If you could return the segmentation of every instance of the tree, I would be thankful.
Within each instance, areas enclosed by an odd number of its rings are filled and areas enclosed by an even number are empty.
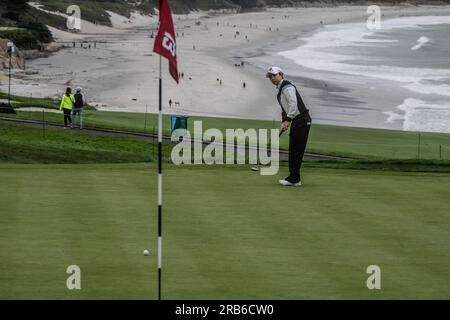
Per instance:
[[[6,18],[16,21],[18,21],[23,14],[27,11],[28,7],[27,0],[3,0],[3,5],[5,9],[5,13],[2,15]]]

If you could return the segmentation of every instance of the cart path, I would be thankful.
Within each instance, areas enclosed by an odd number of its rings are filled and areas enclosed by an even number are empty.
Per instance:
[[[82,132],[100,136],[118,137],[135,139],[140,140],[152,140],[157,141],[157,134],[150,134],[118,130],[99,128],[87,127],[83,128]],[[0,123],[12,123],[37,128],[64,130],[64,125],[60,124],[31,120],[12,118],[6,118],[0,117]],[[311,161],[335,161],[352,160],[349,158],[310,153],[305,153],[304,160]],[[235,148],[242,151],[244,148],[245,151],[258,149],[256,147],[244,146],[239,145],[235,146],[224,143],[224,147],[229,148]],[[280,160],[288,160],[288,150],[279,150],[279,154]],[[208,142],[192,139],[192,143],[201,143],[205,145],[211,144],[211,142]],[[168,142],[172,141],[170,136],[163,136],[163,140]],[[212,144],[219,144],[218,142],[212,142]],[[79,129],[70,129],[74,131]],[[262,148],[263,151],[268,149]]]

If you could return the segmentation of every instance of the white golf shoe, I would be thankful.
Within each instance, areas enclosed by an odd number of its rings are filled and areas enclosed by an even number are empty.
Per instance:
[[[300,187],[301,185],[301,181],[297,182],[298,183],[293,183],[285,179],[281,179],[283,180],[279,180],[279,183],[283,186],[287,186]]]

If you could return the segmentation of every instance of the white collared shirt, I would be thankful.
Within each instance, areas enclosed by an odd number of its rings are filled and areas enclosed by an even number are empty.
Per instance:
[[[300,112],[298,106],[296,92],[296,88],[292,85],[286,85],[283,89],[281,93],[281,103],[283,108],[287,114],[287,115],[291,120],[300,114]],[[276,87],[278,91],[282,84],[284,80],[284,79],[280,81],[280,82]]]

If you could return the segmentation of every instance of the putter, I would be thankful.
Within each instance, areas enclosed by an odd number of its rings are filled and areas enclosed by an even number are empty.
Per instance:
[[[258,171],[260,170],[260,166],[258,165],[254,166],[252,166],[251,169],[253,171]],[[279,137],[281,137],[281,135],[287,130],[283,129],[281,131],[280,129]]]

